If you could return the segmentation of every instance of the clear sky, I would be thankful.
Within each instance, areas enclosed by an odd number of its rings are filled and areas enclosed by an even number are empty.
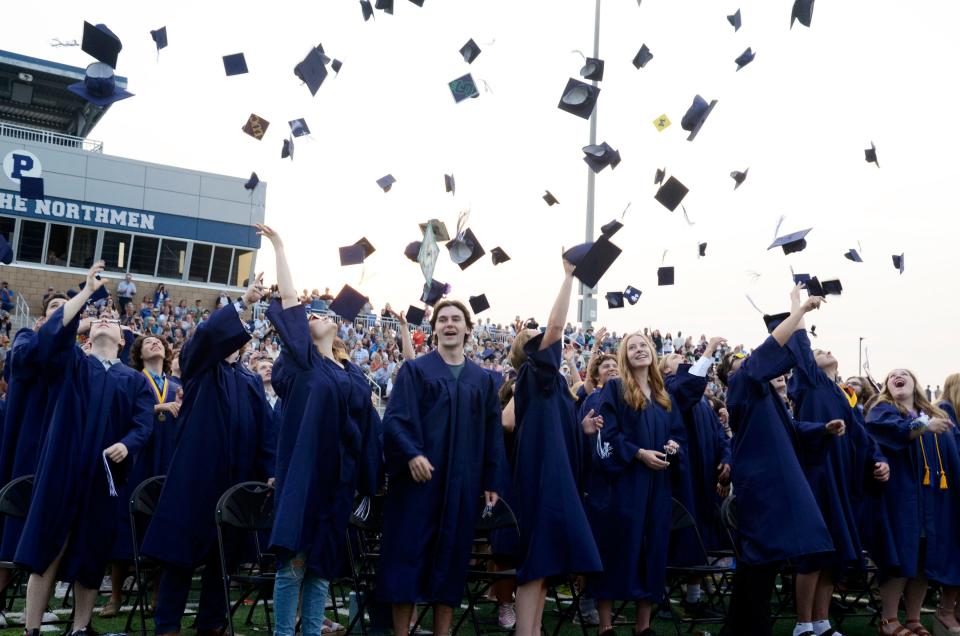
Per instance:
[[[936,385],[960,366],[960,266],[957,211],[952,189],[960,176],[953,152],[960,137],[956,113],[959,4],[943,1],[842,0],[816,2],[811,29],[789,25],[790,0],[602,0],[600,53],[607,65],[598,104],[598,138],[622,152],[622,164],[597,175],[596,229],[632,203],[615,241],[625,251],[600,283],[599,323],[619,332],[648,326],[694,334],[725,335],[734,343],[759,344],[764,335],[761,318],[744,297],[748,294],[769,314],[787,308],[790,270],[841,279],[845,292],[812,317],[822,346],[836,352],[844,374],[856,373],[859,337],[864,337],[874,376],[900,365],[917,370],[922,384]],[[243,177],[255,170],[268,185],[267,219],[285,238],[298,288],[357,286],[379,307],[388,300],[396,309],[418,301],[422,280],[418,266],[403,258],[404,245],[419,238],[418,222],[437,216],[452,228],[461,209],[471,208],[471,226],[487,251],[500,244],[514,259],[494,269],[488,255],[463,273],[442,252],[435,277],[452,285],[454,298],[487,293],[493,322],[506,322],[516,315],[545,317],[561,279],[560,249],[583,241],[587,170],[580,148],[588,142],[589,123],[555,108],[568,78],[577,76],[583,60],[572,50],[592,50],[594,1],[588,0],[426,0],[423,8],[397,0],[394,16],[381,13],[365,24],[357,0],[305,2],[54,2],[5,4],[2,49],[81,66],[93,61],[78,48],[50,48],[51,38],[80,40],[83,20],[106,23],[125,43],[118,66],[136,97],[116,104],[93,132],[109,154]],[[344,65],[313,98],[291,70],[318,42]],[[654,202],[653,175],[662,166],[692,189],[684,202],[694,226]],[[695,94],[720,101],[695,141],[688,142],[679,122]],[[768,248],[779,216],[785,215],[781,233],[812,227],[806,251],[788,256]],[[378,250],[363,267],[340,268],[336,248],[366,236]],[[468,71],[490,86],[480,97],[455,105],[446,84]],[[289,120],[305,117],[313,135],[297,140],[294,162],[279,159]],[[637,305],[609,311],[601,296],[631,283],[645,292]],[[221,56],[244,51],[250,74],[225,78]],[[272,122],[262,142],[239,130],[252,112]],[[665,264],[676,267],[676,286],[657,288],[655,274],[666,249]],[[149,30],[167,25],[170,44],[157,58]],[[472,37],[483,51],[469,67],[457,52]],[[630,61],[644,42],[656,57],[638,71]],[[733,60],[749,46],[757,59],[738,73]],[[258,262],[270,281],[274,254],[266,245]],[[748,180],[734,193],[730,171],[750,168]],[[853,264],[842,257],[859,240],[865,263]],[[736,34],[724,16],[741,8],[744,26]],[[863,149],[876,142],[881,168],[865,162]],[[374,181],[390,172],[398,181],[386,195]],[[906,271],[902,276],[892,267],[891,254],[906,253]],[[661,134],[651,121],[665,112],[674,123]],[[457,196],[444,193],[443,173],[456,176]],[[540,197],[548,188],[562,203],[549,209]],[[699,241],[709,242],[706,259],[696,258]]]

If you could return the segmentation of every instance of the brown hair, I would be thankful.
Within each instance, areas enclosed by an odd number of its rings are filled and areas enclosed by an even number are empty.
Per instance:
[[[852,378],[857,380],[860,382],[861,388],[860,394],[858,397],[858,403],[865,405],[873,399],[877,394],[876,389],[872,381],[865,377],[859,376],[852,376]]]
[[[941,409],[931,403],[920,389],[920,384],[913,372],[907,369],[897,369],[887,374],[881,390],[871,401],[867,408],[872,408],[881,403],[891,404],[903,415],[907,415],[907,411],[899,404],[894,399],[889,390],[888,381],[893,372],[899,370],[903,370],[910,376],[914,383],[914,392],[913,396],[915,408],[920,412],[926,413],[928,416],[949,419],[947,414]]]
[[[658,365],[660,373],[664,376],[668,375],[667,371],[669,362],[674,356],[680,359],[681,363],[684,359],[683,355],[676,353],[672,353],[666,355],[660,359]]]
[[[42,309],[44,316],[45,316],[50,303],[52,300],[57,299],[69,300],[69,297],[65,294],[61,292],[56,292],[47,297],[43,302]]]
[[[592,356],[588,364],[587,376],[594,387],[599,387],[600,366],[606,361],[611,360],[617,363],[617,358],[615,355],[607,353],[603,353]]]
[[[474,326],[472,321],[470,312],[461,300],[445,299],[439,302],[435,305],[434,310],[430,319],[430,326],[433,333],[434,342],[436,342],[436,323],[441,310],[451,306],[460,310],[463,315],[467,330],[464,336],[464,345],[468,342],[471,333]]]
[[[942,399],[953,407],[955,413],[960,414],[960,373],[952,373],[945,379],[943,390]]]
[[[665,389],[663,377],[660,371],[656,351],[650,339],[640,332],[635,332],[626,336],[621,343],[618,352],[618,363],[620,367],[623,398],[630,407],[638,411],[643,410],[647,405],[647,399],[633,375],[628,358],[628,345],[631,338],[641,338],[647,343],[652,357],[652,361],[648,369],[648,381],[652,398],[657,403],[669,412],[672,408],[672,402],[669,394]]]
[[[143,345],[145,340],[152,337],[162,343],[164,350],[163,373],[170,375],[172,366],[173,354],[172,349],[165,339],[152,335],[139,335],[136,339],[131,349],[130,356],[132,367],[139,371],[144,370],[144,364],[142,354]]]
[[[332,345],[333,358],[338,362],[343,363],[350,361],[350,357],[345,343],[340,337],[334,337]]]

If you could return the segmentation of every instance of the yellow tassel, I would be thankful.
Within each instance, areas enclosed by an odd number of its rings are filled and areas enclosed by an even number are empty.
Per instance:
[[[940,452],[939,441],[939,434],[935,434],[935,439],[936,449],[938,458],[940,477],[940,484],[939,486],[941,490],[947,490],[947,482],[945,472],[943,468],[942,457]]]
[[[923,480],[922,485],[926,486],[930,485],[930,472],[929,467],[925,467],[925,471]]]
[[[930,471],[928,462],[926,457],[925,450],[923,442],[923,435],[917,438],[920,446],[924,465],[924,477],[922,483],[925,487],[930,485]]]
[[[947,490],[948,488],[947,479],[945,473],[941,472],[940,481],[940,486],[939,486],[941,490]]]

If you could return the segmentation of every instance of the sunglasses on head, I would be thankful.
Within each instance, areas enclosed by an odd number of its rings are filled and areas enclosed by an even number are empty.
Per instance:
[[[120,325],[120,319],[109,318],[95,318],[90,321],[90,325],[103,324],[111,324]]]

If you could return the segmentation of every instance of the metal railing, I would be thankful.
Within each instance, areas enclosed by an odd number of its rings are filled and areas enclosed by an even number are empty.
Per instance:
[[[103,142],[43,129],[5,122],[0,122],[0,136],[35,143],[40,143],[77,149],[95,153],[103,153]]]
[[[33,320],[30,314],[30,309],[22,294],[18,293],[16,297],[16,303],[13,314],[11,318],[14,333],[20,329],[33,326]]]

